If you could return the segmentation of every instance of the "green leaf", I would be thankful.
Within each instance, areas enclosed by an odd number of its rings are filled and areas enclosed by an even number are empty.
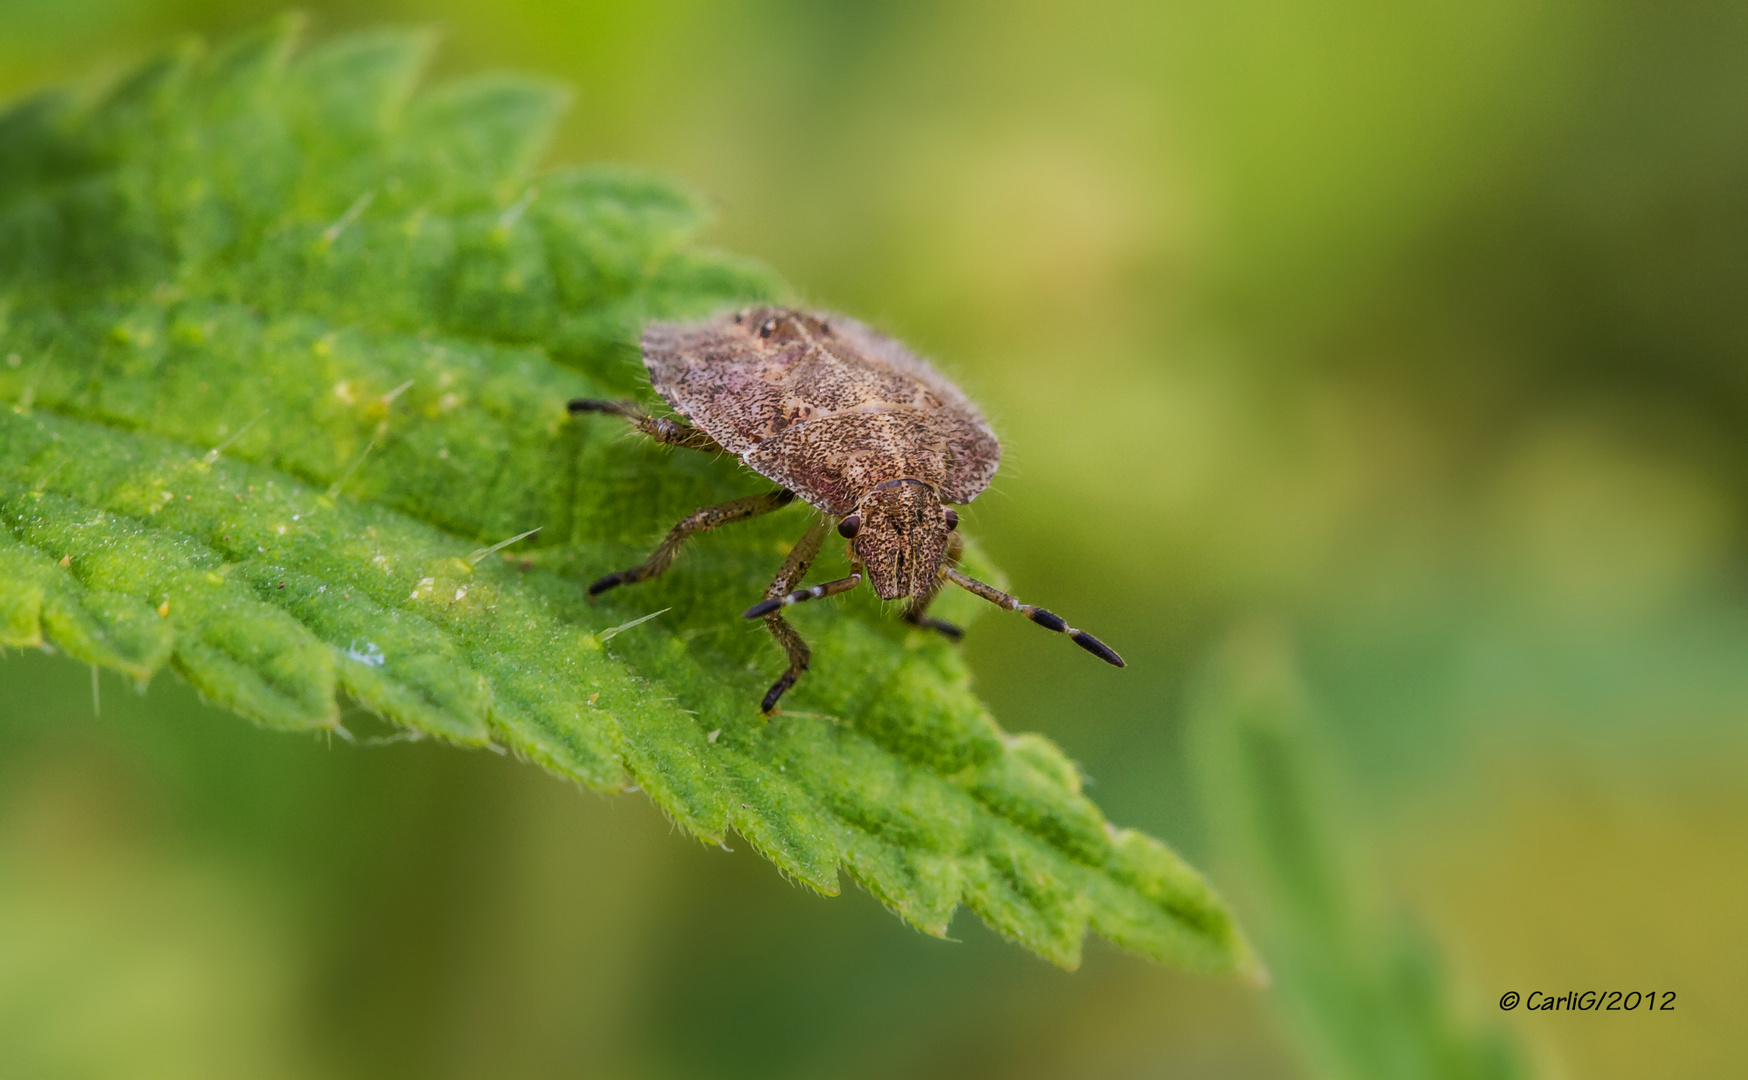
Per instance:
[[[1380,903],[1341,797],[1345,789],[1319,738],[1319,727],[1297,670],[1291,638],[1277,623],[1259,623],[1239,628],[1207,664],[1192,703],[1188,739],[1219,857],[1234,880],[1234,894],[1269,949],[1278,1005],[1299,1035],[1315,1076],[1361,1080],[1520,1080],[1530,1073],[1520,1046],[1495,1025],[1472,1023],[1454,1003],[1460,999],[1435,944],[1419,926]]]
[[[93,101],[46,94],[0,115],[0,555],[0,642],[40,644],[144,680],[167,664],[213,701],[275,729],[339,729],[343,698],[414,734],[507,749],[598,790],[640,787],[687,832],[716,844],[735,831],[791,878],[831,895],[843,870],[913,925],[941,936],[962,901],[1003,934],[1066,967],[1076,964],[1086,929],[1160,960],[1210,970],[1254,970],[1254,961],[1225,908],[1196,873],[1156,840],[1112,828],[1080,791],[1076,768],[1045,739],[1004,734],[975,696],[957,652],[890,619],[869,596],[796,614],[816,663],[774,720],[756,706],[782,659],[761,628],[738,618],[807,524],[803,505],[694,543],[679,571],[591,607],[578,583],[640,559],[668,525],[695,507],[769,487],[728,460],[662,450],[599,418],[574,422],[563,407],[571,396],[649,395],[635,343],[643,323],[784,293],[768,270],[697,246],[698,204],[666,182],[624,169],[533,170],[564,96],[546,83],[496,76],[414,92],[430,39],[419,33],[370,33],[296,53],[293,22],[281,22],[209,54],[187,49],[148,64]],[[969,622],[977,601],[952,597],[946,615]],[[538,528],[502,553],[482,550]]]

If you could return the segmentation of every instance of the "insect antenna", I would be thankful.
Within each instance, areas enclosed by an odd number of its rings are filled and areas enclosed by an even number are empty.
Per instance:
[[[1050,630],[1068,635],[1077,645],[1108,663],[1118,667],[1126,666],[1120,655],[1092,635],[1068,625],[1062,618],[1043,608],[1021,603],[1014,597],[966,575],[952,567],[943,567],[942,573],[956,585],[1006,610],[1020,612],[1033,622]]]
[[[852,589],[862,581],[862,574],[854,573],[848,577],[793,591],[785,595],[764,600],[745,611],[742,617],[749,620],[764,617],[784,607],[807,601],[831,596]]]

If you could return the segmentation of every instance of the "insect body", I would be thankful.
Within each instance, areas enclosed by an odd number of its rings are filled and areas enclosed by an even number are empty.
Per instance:
[[[571,400],[569,411],[616,414],[661,443],[736,456],[749,467],[780,485],[779,490],[700,509],[674,527],[644,563],[593,582],[589,595],[664,573],[689,535],[770,512],[799,497],[829,516],[849,543],[851,576],[797,590],[825,539],[827,522],[816,522],[794,547],[760,602],[743,615],[762,619],[788,656],[789,667],[765,695],[760,708],[767,714],[809,666],[810,650],[780,613],[788,605],[845,592],[867,579],[882,600],[910,599],[902,618],[958,641],[960,628],[925,614],[936,593],[949,582],[1060,633],[1116,667],[1124,663],[1112,649],[1042,608],[1027,605],[957,570],[961,546],[953,504],[967,504],[986,488],[999,463],[1000,445],[977,409],[957,388],[898,343],[850,319],[758,306],[696,324],[655,324],[642,335],[643,356],[655,388],[688,423],[650,415],[631,402]]]

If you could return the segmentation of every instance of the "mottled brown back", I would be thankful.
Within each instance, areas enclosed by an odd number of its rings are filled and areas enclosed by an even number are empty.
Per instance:
[[[915,478],[935,486],[943,502],[965,504],[986,488],[999,464],[999,443],[976,407],[952,384],[897,342],[850,319],[761,306],[696,324],[655,324],[642,335],[643,354],[655,388],[678,412],[759,472],[827,512],[839,516],[852,512],[865,492],[890,479]]]

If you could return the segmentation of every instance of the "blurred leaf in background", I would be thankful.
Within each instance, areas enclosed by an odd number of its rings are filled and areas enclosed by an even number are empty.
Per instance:
[[[1282,1006],[1316,1076],[1362,1080],[1512,1080],[1529,1075],[1519,1050],[1497,1030],[1467,1031],[1474,1025],[1453,1014],[1460,999],[1442,970],[1436,947],[1411,920],[1390,914],[1368,887],[1367,857],[1353,822],[1345,820],[1338,773],[1322,751],[1285,628],[1261,621],[1236,629],[1200,674],[1188,723],[1199,782],[1224,876],[1265,937]]]

